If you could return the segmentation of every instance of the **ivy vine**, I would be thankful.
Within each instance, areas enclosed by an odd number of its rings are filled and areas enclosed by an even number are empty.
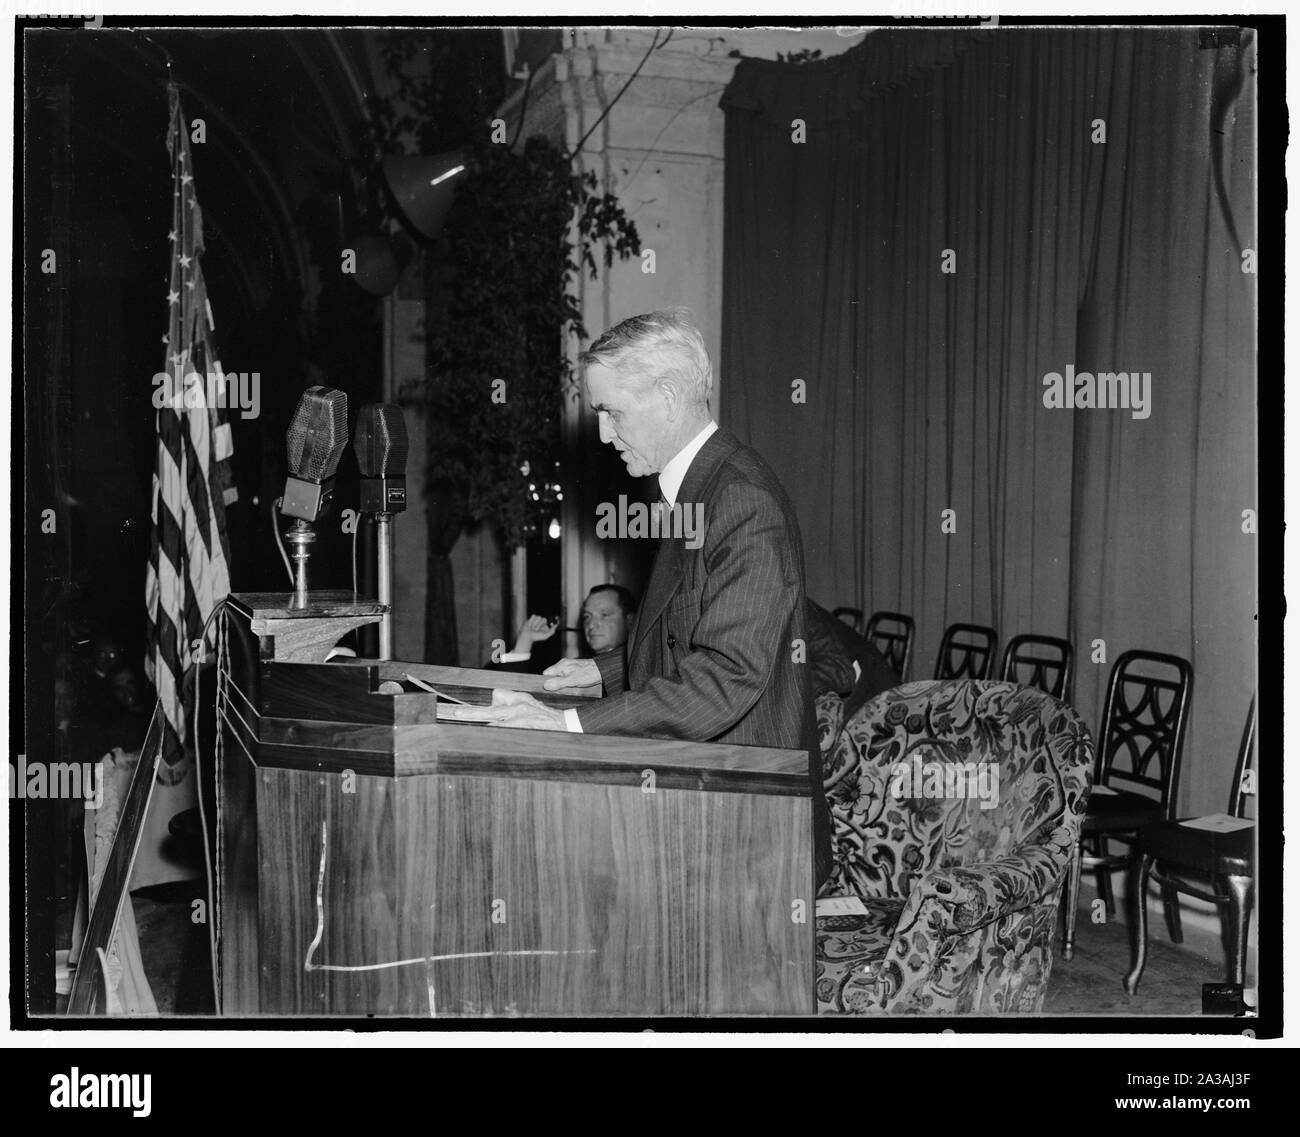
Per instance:
[[[393,154],[413,140],[425,154],[455,147],[467,155],[467,167],[429,262],[438,281],[441,309],[428,329],[425,401],[429,411],[429,483],[454,484],[464,502],[468,521],[493,521],[507,549],[547,532],[565,481],[560,428],[566,400],[578,397],[576,378],[566,349],[571,337],[585,338],[578,295],[579,279],[641,252],[637,230],[614,194],[602,190],[595,172],[581,170],[568,152],[543,135],[507,140],[501,127],[492,128],[490,108],[455,143],[430,120],[451,105],[434,69],[410,66],[415,56],[409,39],[388,45],[387,60],[399,87],[393,99],[378,101],[373,113],[382,149]]]

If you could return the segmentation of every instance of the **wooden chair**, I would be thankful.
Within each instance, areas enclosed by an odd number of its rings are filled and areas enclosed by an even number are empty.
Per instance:
[[[938,680],[960,678],[982,679],[991,678],[996,663],[998,634],[994,628],[978,625],[957,623],[949,626],[943,635],[936,664],[934,677]]]
[[[1073,664],[1074,650],[1069,640],[1052,637],[1027,634],[1015,636],[1007,645],[1003,657],[1001,671],[1002,679],[1041,690],[1066,703],[1072,702]]]
[[[862,610],[854,607],[841,606],[833,610],[832,614],[835,618],[843,620],[847,624],[858,634],[862,634],[864,612]]]
[[[898,676],[901,684],[907,682],[914,634],[914,622],[911,617],[895,612],[879,611],[872,614],[866,625],[865,636],[875,646]]]
[[[1179,656],[1128,650],[1112,666],[1097,749],[1097,764],[1082,834],[1071,865],[1066,898],[1065,929],[1062,954],[1067,961],[1072,958],[1080,879],[1084,866],[1096,870],[1099,893],[1109,913],[1115,911],[1110,873],[1130,865],[1136,855],[1137,832],[1152,822],[1171,819],[1177,793],[1186,724],[1194,677],[1190,663]],[[1171,886],[1161,889],[1172,930],[1177,919],[1177,893]],[[1124,853],[1110,854],[1108,844],[1113,839],[1130,846]],[[1096,851],[1085,856],[1082,845],[1091,841]],[[1111,785],[1118,778],[1121,788]]]
[[[1128,994],[1135,994],[1145,966],[1147,946],[1147,883],[1152,876],[1164,890],[1173,889],[1215,903],[1227,915],[1227,981],[1239,987],[1244,985],[1246,946],[1254,892],[1254,823],[1223,831],[1189,827],[1186,821],[1163,820],[1144,827],[1139,834],[1138,853],[1130,876],[1129,894],[1133,917],[1130,921],[1131,969],[1123,983]],[[1233,773],[1227,814],[1234,819],[1245,819],[1245,799],[1254,792],[1247,785],[1247,773],[1252,769],[1256,730],[1256,699],[1252,698]],[[1171,940],[1182,943],[1180,918],[1176,905],[1170,925]]]

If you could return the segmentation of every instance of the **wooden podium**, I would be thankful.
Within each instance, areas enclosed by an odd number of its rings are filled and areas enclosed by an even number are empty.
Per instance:
[[[416,678],[465,703],[489,704],[494,685],[530,691],[552,706],[573,706],[594,695],[546,695],[534,676],[393,662],[293,662],[295,654],[315,658],[328,635],[309,633],[305,620],[356,620],[383,610],[347,594],[298,616],[269,596],[236,597],[219,696],[223,752],[217,772],[216,865],[222,1012],[228,1015],[466,1016],[764,1015],[814,1013],[814,896],[808,755],[792,750],[521,730],[438,721],[439,695],[417,689]]]

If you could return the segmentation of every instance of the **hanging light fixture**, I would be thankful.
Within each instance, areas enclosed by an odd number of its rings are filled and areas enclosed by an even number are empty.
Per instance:
[[[418,233],[429,239],[436,237],[449,210],[456,191],[467,170],[466,156],[458,150],[434,156],[389,156],[384,159],[382,165],[385,181],[396,203],[407,221]]]
[[[413,250],[409,239],[399,232],[393,235],[373,232],[359,235],[352,240],[350,246],[354,249],[356,258],[354,280],[359,287],[375,296],[384,296],[393,291],[411,258]]]

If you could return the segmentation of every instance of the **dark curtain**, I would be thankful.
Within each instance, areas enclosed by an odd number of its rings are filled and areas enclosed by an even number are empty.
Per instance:
[[[1110,664],[1128,647],[1173,652],[1192,659],[1197,678],[1180,805],[1199,812],[1225,808],[1229,771],[1255,679],[1255,548],[1241,511],[1254,508],[1254,279],[1242,262],[1254,242],[1254,42],[1182,29],[879,30],[846,55],[805,65],[742,60],[722,101],[727,113],[724,314],[720,388],[722,419],[772,461],[801,514],[811,595],[825,604],[906,612],[917,621],[912,677],[931,675],[943,627],[957,621],[993,624],[1005,640],[1021,631],[1071,637],[1079,654],[1075,703],[1096,730]],[[1073,371],[1150,373],[1150,412],[1045,407],[1045,375]]]

